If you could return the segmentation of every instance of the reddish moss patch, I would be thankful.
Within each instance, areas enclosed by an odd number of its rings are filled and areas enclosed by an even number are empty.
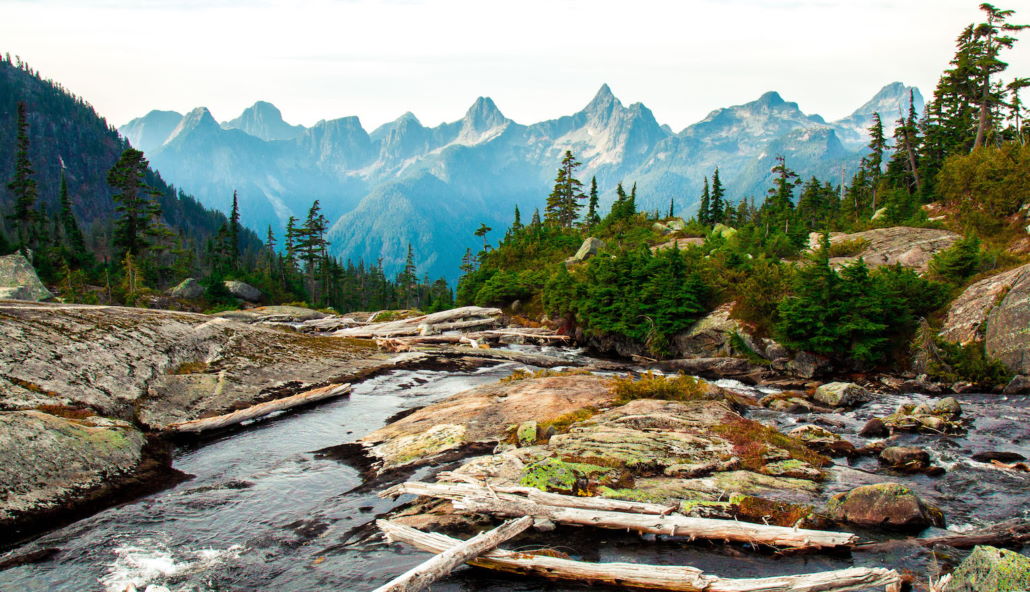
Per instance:
[[[713,427],[713,431],[731,442],[734,448],[734,454],[740,458],[742,468],[761,473],[766,463],[765,455],[773,448],[782,449],[793,459],[805,462],[816,467],[827,467],[832,461],[827,457],[811,450],[800,440],[783,434],[769,426],[734,415],[727,415],[723,423]]]

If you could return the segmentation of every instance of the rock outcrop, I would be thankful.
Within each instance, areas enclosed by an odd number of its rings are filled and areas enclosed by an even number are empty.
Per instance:
[[[962,237],[956,233],[945,230],[925,228],[900,227],[880,228],[852,234],[831,234],[830,239],[831,245],[848,242],[863,246],[859,252],[831,259],[831,265],[838,267],[862,258],[869,267],[898,264],[923,272],[927,270],[930,260],[936,253],[949,247]],[[822,234],[812,233],[809,243],[810,248],[817,248]]]
[[[858,487],[847,492],[838,494],[831,498],[827,508],[832,519],[865,527],[875,527],[899,530],[918,530],[932,525],[940,527],[944,527],[944,518],[940,510],[924,502],[910,489],[897,483],[888,482]]]
[[[168,295],[174,298],[178,298],[190,300],[199,298],[204,295],[205,289],[195,278],[186,278],[176,286],[168,290]]]
[[[53,298],[53,294],[43,285],[30,262],[20,252],[0,257],[0,300],[6,299],[15,300],[41,301]]]
[[[860,386],[853,383],[841,382],[833,382],[819,386],[812,397],[818,402],[831,407],[853,407],[858,406],[872,399],[872,393]]]
[[[603,240],[593,237],[588,237],[582,244],[574,256],[570,258],[569,262],[582,262],[587,260],[595,255],[606,246]]]
[[[740,322],[730,317],[733,307],[732,302],[720,306],[703,318],[695,323],[686,331],[677,335],[673,339],[676,349],[681,355],[688,357],[716,357],[730,354],[732,334],[736,334],[749,341],[750,339]]]

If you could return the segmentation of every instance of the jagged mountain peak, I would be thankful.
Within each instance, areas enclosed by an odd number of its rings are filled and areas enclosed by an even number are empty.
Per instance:
[[[480,96],[476,100],[466,113],[462,121],[465,128],[469,128],[478,131],[485,131],[503,125],[508,121],[491,98]]]
[[[160,147],[176,128],[183,119],[183,115],[175,111],[153,110],[142,117],[134,119],[118,129],[122,135],[136,148],[148,154]]]
[[[184,115],[179,123],[164,142],[164,144],[170,143],[178,138],[184,137],[191,134],[221,129],[219,125],[210,112],[206,107],[196,107]]]
[[[267,101],[259,100],[243,111],[239,117],[221,124],[224,129],[237,129],[264,140],[286,140],[296,138],[306,129],[302,126],[294,126],[285,122],[278,107]]]
[[[777,91],[767,91],[760,96],[754,103],[761,105],[778,106],[787,103]]]
[[[872,123],[873,113],[879,113],[886,134],[890,136],[897,125],[897,121],[908,114],[910,96],[918,118],[922,114],[924,107],[924,100],[918,88],[907,86],[900,82],[893,82],[883,87],[869,100],[849,115],[832,123],[843,142],[853,148],[859,147],[868,142],[869,137],[868,130]]]
[[[604,83],[583,110],[583,112],[589,115],[608,115],[614,110],[624,108],[620,100],[616,97],[607,83]]]

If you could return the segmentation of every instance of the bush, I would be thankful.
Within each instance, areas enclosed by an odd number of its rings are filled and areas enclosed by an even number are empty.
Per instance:
[[[935,254],[929,264],[929,270],[936,279],[955,285],[960,285],[978,272],[982,262],[981,251],[981,243],[977,237],[971,235],[956,242],[950,247]]]
[[[849,240],[842,240],[830,243],[829,254],[830,258],[839,257],[847,257],[856,256],[862,253],[869,246],[870,241],[864,238],[858,238]]]
[[[617,397],[617,404],[624,404],[637,399],[654,399],[680,401],[699,400],[706,397],[708,383],[698,378],[681,374],[670,377],[655,374],[649,371],[636,379],[631,376],[614,379],[612,383],[612,390]]]
[[[946,341],[935,336],[932,343],[930,360],[927,367],[927,374],[933,379],[944,382],[953,382],[964,381],[987,387],[1007,383],[1014,375],[1004,364],[988,355],[982,342],[974,342],[963,345]]]
[[[1008,142],[998,146],[984,146],[966,155],[957,155],[947,158],[937,178],[938,191],[945,201],[967,211],[979,211],[995,218],[1007,216],[1017,212],[1030,194],[1030,144],[1024,145],[1014,142]]]

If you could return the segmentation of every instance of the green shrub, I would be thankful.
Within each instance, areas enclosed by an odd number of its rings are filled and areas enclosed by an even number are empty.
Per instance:
[[[829,252],[830,258],[839,257],[846,257],[857,256],[867,249],[871,241],[862,237],[848,240],[840,240],[835,242],[831,242]]]
[[[695,377],[680,374],[673,376],[658,375],[649,371],[638,378],[628,376],[612,380],[612,391],[617,397],[617,404],[624,404],[637,399],[654,399],[680,401],[699,400],[705,398],[709,386],[705,381]]]

